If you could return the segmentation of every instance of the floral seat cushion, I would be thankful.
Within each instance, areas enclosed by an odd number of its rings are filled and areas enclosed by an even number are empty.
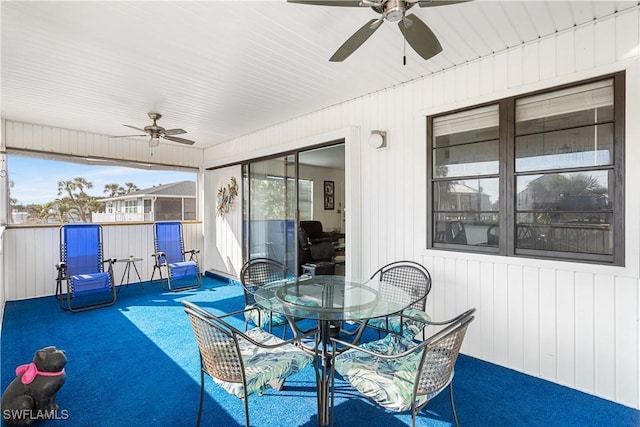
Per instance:
[[[422,355],[422,350],[410,354],[402,358],[394,359],[385,359],[351,349],[337,356],[335,360],[335,369],[347,381],[364,395],[374,400],[382,407],[399,412],[411,409],[414,384]],[[417,344],[410,340],[395,334],[390,334],[382,339],[361,345],[361,347],[377,353],[388,355],[398,354],[410,349]],[[420,405],[433,398],[451,382],[453,375],[453,371],[444,386],[426,395],[419,395],[416,400],[416,405]],[[443,357],[441,353],[429,354],[425,363],[435,365],[442,364],[444,370],[446,365],[443,360],[437,360]]]
[[[273,326],[279,326],[287,324],[287,319],[285,315],[278,313],[268,311],[261,308],[258,308],[253,310],[249,310],[245,312],[245,319],[252,322],[256,326],[260,327],[262,329],[268,330],[270,325]],[[247,306],[247,309],[254,306]]]
[[[371,326],[378,329],[388,330],[388,331],[396,334],[400,334],[411,341],[416,335],[422,331],[426,324],[430,319],[428,315],[423,311],[415,308],[408,308],[402,311],[402,316],[398,315],[370,319],[368,323]]]
[[[238,339],[242,359],[245,368],[247,387],[247,396],[253,393],[262,391],[270,388],[280,380],[300,371],[313,363],[313,357],[292,344],[270,349],[258,347],[243,339]],[[274,345],[283,341],[257,327],[248,331],[247,335],[258,342],[269,345]],[[242,383],[224,381],[212,376],[213,380],[228,392],[240,398],[245,398],[245,393]]]

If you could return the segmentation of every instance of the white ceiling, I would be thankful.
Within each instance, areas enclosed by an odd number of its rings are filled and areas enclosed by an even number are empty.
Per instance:
[[[443,52],[425,62],[404,41],[395,23],[387,22],[347,60],[339,64],[327,61],[336,49],[363,24],[379,15],[371,9],[290,4],[283,0],[264,1],[146,1],[114,2],[108,1],[66,2],[1,1],[1,112],[2,118],[116,136],[137,133],[121,124],[143,127],[151,123],[146,114],[152,110],[163,114],[159,126],[185,129],[188,133],[180,136],[197,141],[195,147],[203,148],[323,108],[498,52],[638,5],[637,1],[475,1],[454,5],[426,8],[414,7],[409,11],[419,16],[433,30],[443,46]],[[407,65],[403,65],[403,52],[406,48]]]

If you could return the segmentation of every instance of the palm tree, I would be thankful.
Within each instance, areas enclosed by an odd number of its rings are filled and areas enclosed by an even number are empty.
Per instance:
[[[57,222],[75,222],[75,218],[79,212],[77,208],[66,203],[62,201],[56,201],[54,208],[49,214],[48,218],[52,218]],[[74,216],[73,214],[77,214]]]
[[[90,222],[91,210],[89,206],[89,200],[92,198],[86,194],[84,190],[94,187],[92,183],[81,177],[77,177],[69,181],[62,181],[58,182],[58,195],[61,196],[66,193],[68,196],[60,200],[61,201],[68,204],[73,207],[78,214],[82,222]]]
[[[28,223],[35,224],[47,223],[50,216],[50,212],[53,207],[53,202],[48,202],[42,205],[40,204],[31,204],[26,207],[27,213],[27,219]]]
[[[139,189],[134,183],[130,182],[126,182],[124,183],[125,187],[126,187],[124,192],[127,194],[136,191],[140,190]]]
[[[123,187],[116,183],[111,183],[113,184],[106,184],[103,192],[107,194],[107,197],[113,197],[119,195],[124,194],[125,191]]]

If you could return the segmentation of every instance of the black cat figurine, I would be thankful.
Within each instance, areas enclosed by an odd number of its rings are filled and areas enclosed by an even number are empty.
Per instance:
[[[50,346],[37,351],[31,364],[19,366],[16,370],[17,377],[9,385],[2,396],[1,407],[3,420],[8,425],[28,425],[39,419],[58,419],[63,418],[58,412],[58,406],[55,402],[56,394],[64,384],[66,377],[64,368],[67,361],[64,351],[59,350],[55,347]]]

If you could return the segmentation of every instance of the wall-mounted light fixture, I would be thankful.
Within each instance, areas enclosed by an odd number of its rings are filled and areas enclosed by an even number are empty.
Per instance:
[[[388,148],[387,132],[378,130],[372,130],[369,139],[369,143],[370,147],[377,149]]]

